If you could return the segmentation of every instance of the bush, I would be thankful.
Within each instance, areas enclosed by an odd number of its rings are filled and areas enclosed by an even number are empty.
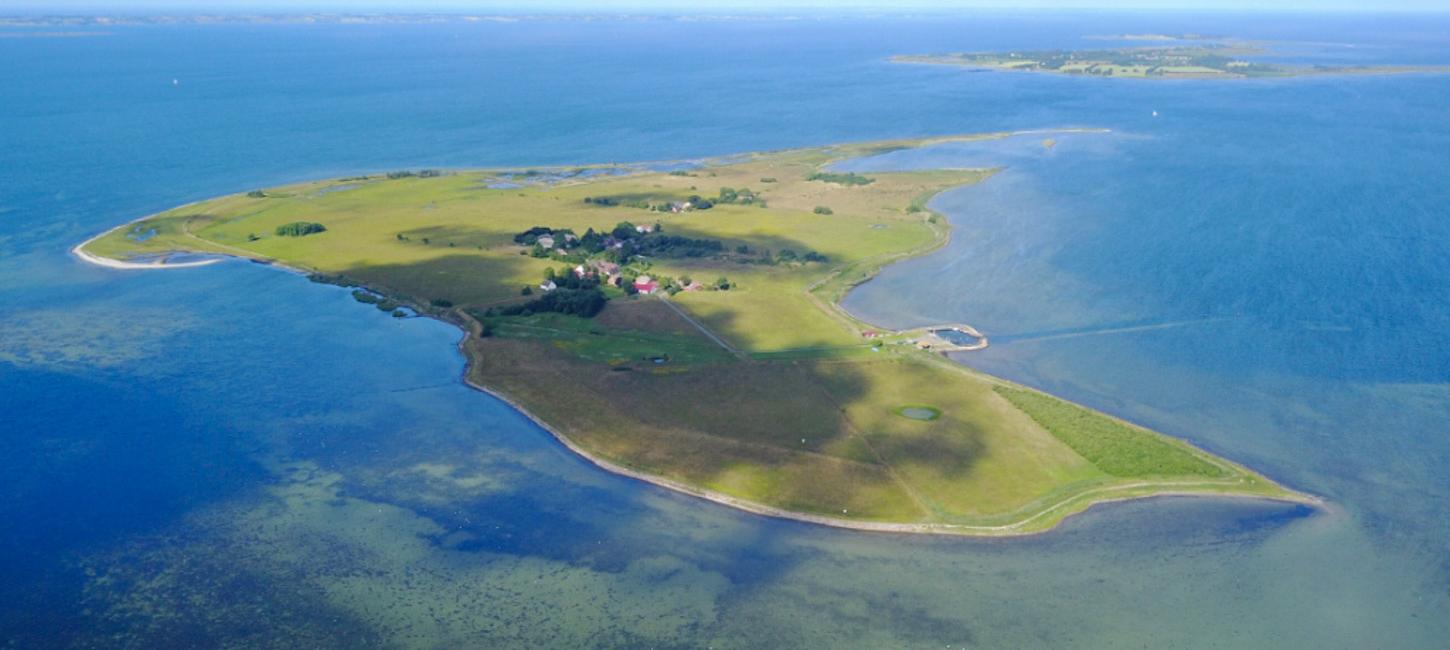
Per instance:
[[[834,214],[833,210],[826,206],[816,206],[813,211],[816,215],[830,215]]]
[[[265,192],[260,190],[255,190],[247,193],[247,197],[252,198],[267,198]]]
[[[325,232],[327,228],[320,223],[310,222],[294,222],[278,226],[275,231],[275,234],[280,236],[299,237]]]
[[[441,308],[445,309],[453,307],[454,303],[453,304],[450,300],[438,298],[440,299],[432,299],[430,302],[431,305],[437,308]]]

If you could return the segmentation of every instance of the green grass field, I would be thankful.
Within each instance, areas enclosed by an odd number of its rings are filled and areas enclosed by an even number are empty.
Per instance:
[[[848,521],[930,524],[961,533],[998,534],[1041,530],[1099,500],[1162,493],[1244,494],[1301,499],[1253,472],[1184,443],[1032,390],[1006,384],[913,348],[902,334],[862,337],[870,327],[836,306],[847,291],[893,261],[928,252],[946,241],[947,225],[923,206],[930,197],[948,188],[978,182],[992,171],[977,169],[867,174],[870,180],[819,174],[835,161],[950,139],[864,143],[748,155],[671,174],[632,168],[613,174],[479,170],[319,181],[232,195],[177,208],[115,230],[85,245],[88,253],[122,260],[184,251],[218,253],[281,263],[370,289],[468,328],[469,378],[511,399],[589,455],[624,467],[764,506]],[[507,308],[539,297],[546,270],[564,273],[573,266],[557,253],[514,240],[535,226],[608,232],[622,221],[662,227],[666,235],[718,242],[715,252],[692,257],[630,257],[623,271],[658,278],[698,278],[708,287],[671,296],[632,296],[608,286],[609,303],[593,318],[547,312],[506,315]],[[750,190],[751,204],[719,202],[709,209],[672,210],[691,198],[735,196],[721,189]],[[298,222],[322,224],[325,231],[279,237],[277,227]],[[927,409],[932,417],[905,417],[905,408]]]

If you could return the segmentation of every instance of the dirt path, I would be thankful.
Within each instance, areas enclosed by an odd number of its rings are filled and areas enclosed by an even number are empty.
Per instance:
[[[706,336],[728,352],[740,359],[748,359],[748,354],[731,345],[670,301],[669,299],[662,295],[657,295],[660,301],[682,318],[691,324]]]

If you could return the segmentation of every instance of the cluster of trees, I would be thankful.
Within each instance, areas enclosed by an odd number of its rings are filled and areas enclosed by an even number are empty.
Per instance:
[[[833,215],[834,213],[830,207],[826,206],[816,206],[813,211],[816,215]]]
[[[843,173],[839,173],[818,171],[807,176],[806,180],[811,181],[818,181],[849,186],[856,186],[871,184],[875,179],[857,174],[853,172]]]
[[[513,241],[518,244],[527,245],[531,245],[536,243],[539,237],[546,236],[556,236],[556,244],[562,240],[565,233],[572,234],[572,231],[566,229],[557,231],[551,228],[543,226],[536,226],[513,236]]]
[[[552,268],[546,268],[543,275],[544,282],[554,282],[558,288],[573,289],[587,289],[599,287],[599,280],[592,276],[581,277],[574,274],[570,268],[565,267],[557,271]]]
[[[248,192],[246,196],[250,198],[266,198],[266,193],[261,190],[255,190]]]
[[[675,236],[652,233],[635,240],[634,251],[639,254],[664,258],[697,258],[719,254],[725,249],[722,241],[710,239],[694,239],[681,236]]]
[[[738,190],[730,187],[722,187],[719,192],[717,203],[730,204],[753,205],[761,207],[766,207],[766,201],[753,191],[748,188],[742,188]]]
[[[744,263],[770,265],[809,263],[813,262],[824,263],[829,261],[828,257],[815,251],[807,251],[803,253],[799,253],[787,247],[773,254],[769,249],[762,250],[756,258],[740,260]],[[748,253],[749,249],[743,245],[737,248],[736,252],[743,255]]]
[[[585,288],[558,288],[528,302],[500,308],[497,313],[506,316],[521,315],[525,316],[537,313],[551,312],[590,318],[598,314],[605,306],[608,297],[596,286]]]
[[[725,243],[719,240],[664,234],[662,224],[656,223],[644,233],[632,222],[622,221],[604,233],[590,228],[581,236],[573,237],[573,231],[568,229],[554,229],[544,226],[535,226],[514,236],[514,242],[523,245],[532,245],[532,249],[521,252],[542,259],[560,259],[571,264],[582,264],[596,257],[621,265],[629,264],[637,255],[662,258],[695,258],[718,256],[726,251]],[[554,251],[547,250],[537,240],[546,235],[554,238]],[[748,255],[749,249],[743,245],[734,249],[741,255]]]
[[[587,204],[597,205],[603,207],[611,207],[620,205],[620,200],[613,197],[584,197],[583,202]],[[649,208],[648,202],[631,202],[632,207],[640,207]]]
[[[609,236],[620,241],[627,241],[643,235],[639,231],[637,226],[631,222],[627,221],[621,221],[609,232]],[[655,224],[654,232],[663,232],[662,224]]]
[[[824,262],[829,261],[827,257],[815,251],[808,251],[799,255],[793,250],[788,248],[780,250],[776,257],[777,262],[790,263],[798,261],[809,262]]]
[[[275,234],[279,236],[299,237],[324,232],[328,229],[322,224],[314,222],[293,222],[279,226],[275,230]]]
[[[567,242],[563,234],[573,234],[567,230],[556,230],[551,232],[556,237],[555,247],[565,251],[564,260],[573,263],[584,263],[590,256],[602,254],[609,261],[619,264],[627,264],[634,255],[646,255],[660,257],[700,257],[717,254],[724,250],[724,243],[717,240],[688,238],[663,234],[663,225],[656,222],[648,232],[640,232],[636,225],[628,221],[622,221],[606,233],[600,233],[591,228],[573,242]],[[515,241],[521,243],[529,241],[530,235],[536,242],[541,226],[516,236]],[[549,257],[547,253],[535,242],[534,256],[539,257]],[[623,243],[618,248],[610,248],[610,243]]]
[[[612,207],[621,206],[657,212],[673,212],[678,207],[688,206],[689,210],[707,210],[712,208],[716,202],[736,202],[735,196],[729,201],[713,201],[697,194],[689,196],[684,202],[668,200],[659,200],[652,197],[642,197],[635,195],[595,197],[584,197],[583,202],[587,204],[604,207]],[[755,193],[745,190],[751,198],[755,200]],[[735,191],[725,187],[722,191],[722,197],[725,190]]]

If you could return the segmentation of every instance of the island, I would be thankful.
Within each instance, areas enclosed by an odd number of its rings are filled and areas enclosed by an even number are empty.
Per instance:
[[[1448,72],[1450,67],[1434,66],[1379,65],[1374,66],[1295,65],[1257,61],[1250,58],[1268,53],[1264,45],[1242,41],[1198,42],[1206,38],[1189,35],[1178,37],[1148,34],[1112,37],[1123,40],[1182,41],[1192,44],[1084,50],[1050,50],[903,55],[892,57],[892,62],[921,64],[962,66],[975,69],[1141,79],[1238,79],[1325,75],[1397,74],[1423,72]]]
[[[853,529],[974,535],[1016,535],[1043,531],[1096,503],[1165,495],[1266,498],[1313,505],[1319,501],[1185,442],[967,367],[944,354],[988,346],[987,337],[963,322],[896,331],[863,322],[838,305],[845,293],[894,261],[929,253],[947,242],[951,227],[927,202],[946,189],[980,182],[995,169],[956,169],[870,173],[841,171],[836,163],[890,151],[1007,135],[991,134],[825,146],[682,163],[522,169],[396,171],[253,190],[178,207],[111,230],[76,247],[79,257],[116,268],[182,268],[236,257],[298,271],[319,282],[347,287],[356,300],[398,317],[431,316],[460,326],[469,384],[509,402],[583,457],[611,471],[753,512]]]

